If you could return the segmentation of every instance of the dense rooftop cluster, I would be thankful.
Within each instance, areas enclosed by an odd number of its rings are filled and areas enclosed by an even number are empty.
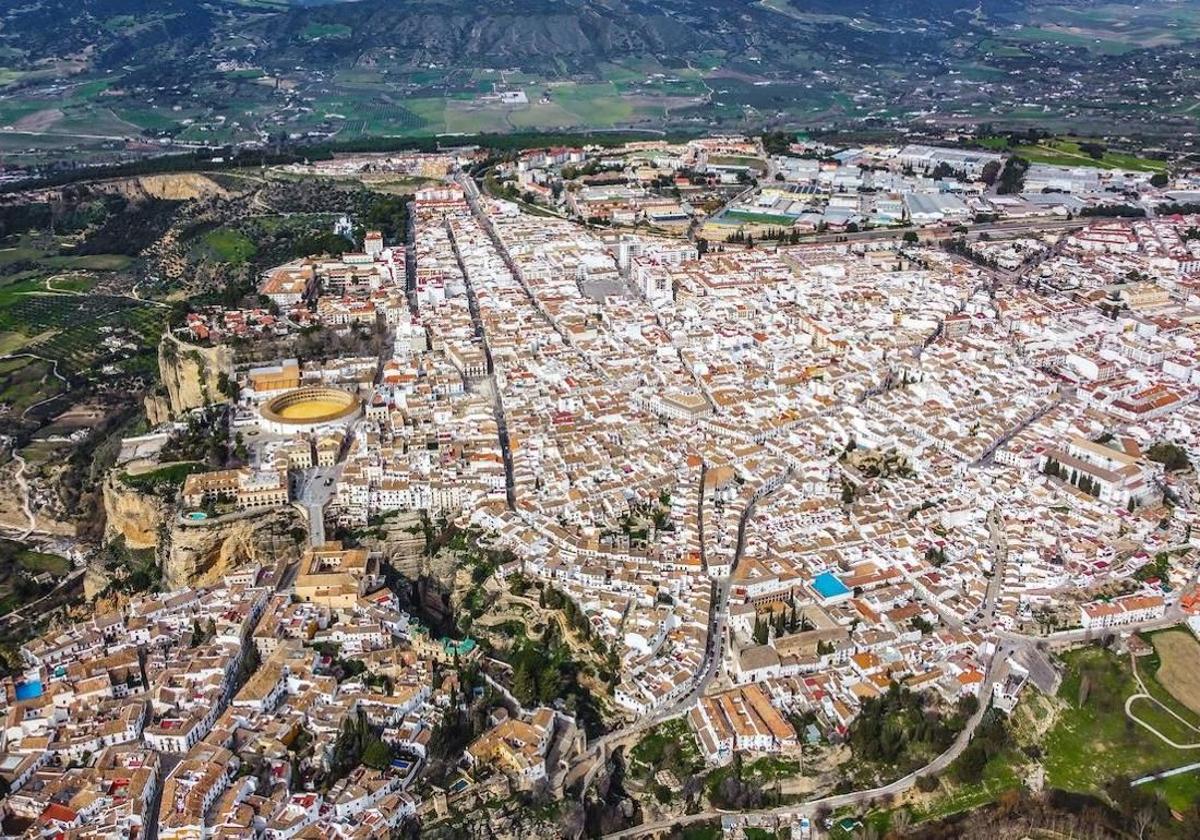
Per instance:
[[[135,598],[120,611],[54,631],[22,648],[28,673],[2,685],[7,721],[0,764],[12,814],[90,836],[135,836],[153,816],[161,836],[378,837],[411,815],[445,815],[448,795],[560,785],[587,748],[563,702],[517,703],[514,669],[495,661],[478,686],[463,681],[485,657],[472,639],[434,639],[401,608],[376,545],[326,541],[326,522],[357,541],[397,512],[411,515],[433,556],[439,530],[469,535],[490,562],[459,571],[490,593],[553,592],[564,598],[613,690],[609,718],[624,734],[676,716],[689,722],[705,761],[721,765],[740,751],[793,753],[805,739],[844,739],[863,708],[899,684],[953,709],[991,701],[1010,711],[1026,679],[1044,688],[1055,678],[1036,642],[1176,619],[1196,603],[1194,491],[1179,476],[1200,458],[1200,217],[1176,215],[1091,223],[937,248],[899,239],[701,250],[687,240],[584,227],[481,194],[462,174],[414,194],[406,246],[368,233],[363,253],[303,260],[269,272],[262,288],[280,310],[306,311],[348,347],[331,358],[257,361],[235,372],[231,428],[254,436],[246,466],[185,476],[179,514],[192,529],[298,504],[308,513],[308,546],[298,564],[234,569],[213,585]],[[445,788],[413,786],[438,745],[485,691],[504,695],[449,758],[465,774]],[[907,148],[906,167],[934,160],[939,151]],[[953,158],[968,170],[995,162],[984,153]],[[721,141],[694,154],[748,152]]]

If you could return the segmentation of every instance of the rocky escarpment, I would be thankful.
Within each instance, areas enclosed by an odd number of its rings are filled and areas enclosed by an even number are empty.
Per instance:
[[[122,551],[152,550],[161,572],[161,584],[164,589],[209,585],[231,571],[248,564],[273,566],[281,559],[287,562],[298,559],[305,547],[307,531],[303,517],[292,507],[234,514],[196,522],[180,519],[178,507],[154,492],[143,492],[122,481],[118,473],[113,471],[102,486],[106,518],[105,542],[120,541]],[[101,551],[88,566],[85,576],[85,595],[89,600],[107,591],[114,579],[113,569],[106,564],[108,556]]]
[[[135,193],[159,199],[178,201],[226,196],[226,191],[221,186],[211,179],[199,173],[172,173],[143,176],[133,179]]]
[[[228,401],[228,397],[223,392],[233,375],[233,353],[230,348],[220,345],[209,348],[186,344],[168,334],[160,342],[158,355],[161,380],[167,391],[169,409],[172,415],[176,416],[191,409]]]
[[[176,519],[170,528],[165,543],[160,547],[163,587],[169,589],[211,584],[225,574],[246,564],[272,566],[281,560],[289,561],[298,559],[304,548],[305,525],[299,514],[291,507],[234,515],[198,524],[185,524]]]
[[[509,799],[495,807],[472,807],[461,802],[456,803],[456,813],[453,819],[443,821],[435,819],[423,821],[421,836],[437,840],[521,840],[532,837],[548,840],[573,840],[583,836],[585,825],[584,807],[573,800],[559,801],[551,813],[521,805],[519,799]],[[441,803],[435,801],[435,808]]]
[[[166,397],[158,394],[149,394],[144,399],[144,406],[148,422],[151,428],[155,428],[169,421],[171,417],[170,405]]]
[[[142,492],[120,481],[118,472],[114,470],[107,477],[102,487],[103,499],[106,518],[105,531],[105,543],[123,537],[126,546],[131,549],[157,548],[164,524],[171,514],[171,507],[160,494]]]

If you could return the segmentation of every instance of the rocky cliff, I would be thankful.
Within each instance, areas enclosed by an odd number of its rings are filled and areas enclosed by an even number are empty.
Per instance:
[[[143,176],[133,180],[138,191],[148,197],[177,201],[225,196],[226,192],[222,187],[208,177],[198,173],[177,173]]]
[[[85,569],[83,581],[84,599],[90,603],[98,600],[102,594],[106,592],[113,581],[113,575],[105,566],[100,554],[90,559]],[[93,614],[100,614],[104,611],[98,605]]]
[[[169,421],[171,415],[169,402],[166,397],[151,393],[144,398],[144,406],[148,422],[151,428],[155,428]]]
[[[171,514],[171,508],[160,495],[139,492],[120,481],[118,471],[110,472],[102,487],[103,500],[106,517],[105,532],[105,543],[124,536],[125,544],[130,549],[157,548],[162,527]]]
[[[232,378],[233,354],[231,349],[222,345],[207,348],[183,343],[167,334],[160,343],[158,356],[161,379],[167,390],[169,407],[172,414],[176,416],[191,409],[228,400],[221,390],[222,374]]]
[[[245,564],[271,566],[281,559],[288,560],[298,559],[306,543],[296,535],[306,533],[302,518],[293,508],[286,508],[232,516],[199,524],[184,524],[175,519],[170,529],[166,544],[160,548],[164,588],[170,589],[211,584],[225,574]]]

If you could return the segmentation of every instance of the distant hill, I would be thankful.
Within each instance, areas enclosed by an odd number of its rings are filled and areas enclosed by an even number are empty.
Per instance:
[[[384,61],[404,66],[428,65],[517,68],[568,75],[614,59],[648,55],[681,63],[701,52],[714,51],[736,58],[766,60],[785,66],[810,63],[803,50],[893,60],[934,50],[947,38],[985,31],[974,11],[983,10],[979,20],[1003,18],[1024,8],[1024,0],[905,0],[847,3],[830,0],[567,0],[362,0],[358,2],[288,3],[279,0],[30,0],[1,14],[0,47],[8,61],[24,65],[47,59],[85,56],[98,67],[109,70],[140,63],[173,63],[199,53],[256,51],[267,65],[302,61],[311,67],[335,67]]]
[[[338,138],[591,128],[653,130],[669,126],[708,130],[816,126],[879,129],[980,124],[1091,134],[1155,134],[1182,143],[1199,129],[1200,78],[1193,72],[1200,45],[1200,3],[1169,0],[575,0],[21,0],[0,4],[0,126],[49,149],[54,143],[106,148],[135,139],[210,145],[304,138]]]

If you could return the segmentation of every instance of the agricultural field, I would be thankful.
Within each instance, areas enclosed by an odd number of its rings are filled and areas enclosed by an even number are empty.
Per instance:
[[[425,137],[445,133],[614,128],[757,130],[765,127],[896,128],[949,119],[1112,136],[1191,136],[1200,83],[1191,46],[1200,35],[1200,11],[1193,3],[1147,0],[1142,3],[1016,3],[1000,14],[957,0],[927,20],[893,3],[846,11],[792,0],[731,3],[589,4],[598,18],[580,30],[567,10],[548,15],[421,3],[403,15],[372,18],[370,60],[356,46],[366,30],[353,4],[280,0],[230,0],[214,15],[207,5],[166,0],[168,8],[144,15],[114,14],[87,23],[61,11],[66,0],[30,0],[35,13],[0,14],[0,39],[11,52],[0,52],[0,152],[24,164],[151,154],[159,142],[223,144],[282,134],[341,143],[369,136]],[[243,39],[256,46],[236,66],[215,69],[213,58]],[[479,98],[502,89],[526,91],[529,105],[505,106]],[[1157,75],[1173,82],[1130,97],[1128,81]],[[1071,94],[1064,95],[1061,79],[1079,76]],[[58,51],[67,42],[77,45],[69,55]],[[126,140],[154,140],[133,149]]]
[[[354,135],[402,135],[413,134],[429,125],[428,120],[404,104],[379,97],[366,97],[360,92],[348,91],[343,89],[328,97],[317,100],[314,117],[327,122],[341,125],[346,133]]]
[[[310,23],[301,31],[300,36],[304,41],[315,41],[323,39],[343,39],[352,36],[352,30],[348,25]]]
[[[31,344],[28,349],[41,355],[60,360],[60,370],[68,374],[90,376],[94,374],[94,366],[101,360],[110,358],[128,373],[150,374],[156,366],[152,359],[137,357],[155,345],[166,321],[166,313],[164,309],[127,302],[108,309],[103,304],[99,312],[89,306],[81,307],[78,311],[83,321],[73,323],[47,340]],[[125,343],[127,349],[122,352],[106,350],[101,344],[107,339],[119,340]],[[86,300],[94,304],[96,298],[90,295]],[[113,307],[113,300],[109,299],[108,307]],[[129,360],[120,363],[121,357]]]
[[[28,353],[59,364],[57,375],[49,376],[40,390],[32,391],[26,378],[0,392],[0,400],[25,410],[29,396],[44,400],[62,390],[58,383],[75,375],[92,376],[97,362],[119,361],[146,347],[153,346],[165,320],[165,308],[103,290],[120,285],[123,274],[133,266],[134,258],[121,254],[80,254],[60,253],[72,244],[70,239],[29,233],[11,240],[0,251],[0,354]]]
[[[621,96],[614,85],[609,83],[599,84],[573,84],[557,85],[551,88],[551,102],[557,104],[575,117],[575,124],[584,125],[612,126],[629,120],[633,113],[633,104]]]
[[[64,255],[44,257],[38,261],[42,265],[61,270],[85,270],[105,272],[123,270],[129,267],[133,261],[131,257],[120,254],[96,254],[94,255]]]
[[[97,285],[97,279],[94,275],[82,274],[60,274],[47,278],[45,282],[48,291],[59,292],[67,292],[81,294],[89,291]]]
[[[1089,166],[1105,169],[1119,169],[1143,172],[1158,172],[1166,170],[1166,162],[1106,150],[1100,158],[1093,157],[1081,148],[1081,143],[1086,142],[1074,137],[1062,137],[1043,141],[1036,144],[1027,144],[1016,147],[1013,152],[1033,162],[1063,166]]]
[[[1151,640],[1159,661],[1158,669],[1153,672],[1153,677],[1173,698],[1193,712],[1200,716],[1200,643],[1187,631],[1179,629],[1152,634]]]
[[[66,384],[53,375],[53,363],[27,356],[20,356],[0,360],[0,407],[6,408],[9,415],[21,416],[34,406],[66,391]]]
[[[244,234],[236,230],[225,228],[218,228],[203,235],[200,245],[203,255],[221,261],[236,265],[242,264],[255,255],[257,249],[254,243]]]
[[[1188,4],[1145,4],[1100,3],[1086,6],[1067,6],[1049,5],[1040,9],[1041,31],[1066,43],[1077,43],[1085,46],[1096,45],[1098,50],[1128,50],[1183,43],[1200,37],[1200,9]]]
[[[335,127],[343,137],[379,135],[418,136],[433,134],[470,134],[572,128],[610,128],[662,120],[679,109],[695,107],[709,89],[698,71],[688,69],[662,72],[657,64],[650,65],[659,71],[652,76],[617,66],[605,69],[603,81],[542,79],[527,73],[478,71],[473,75],[453,70],[438,78],[419,72],[403,74],[405,93],[380,96],[376,81],[349,82],[339,73],[339,83],[317,97],[314,113],[305,118],[305,123]],[[524,89],[529,103],[509,104],[482,98],[498,89]],[[396,74],[387,77],[388,84],[395,84]],[[195,137],[191,131],[182,136]]]
[[[1110,38],[1106,32],[1102,37],[1071,27],[1043,26],[1024,26],[1007,35],[1017,42],[1042,43],[1049,43],[1078,48],[1105,55],[1121,55],[1137,48],[1127,41]]]

